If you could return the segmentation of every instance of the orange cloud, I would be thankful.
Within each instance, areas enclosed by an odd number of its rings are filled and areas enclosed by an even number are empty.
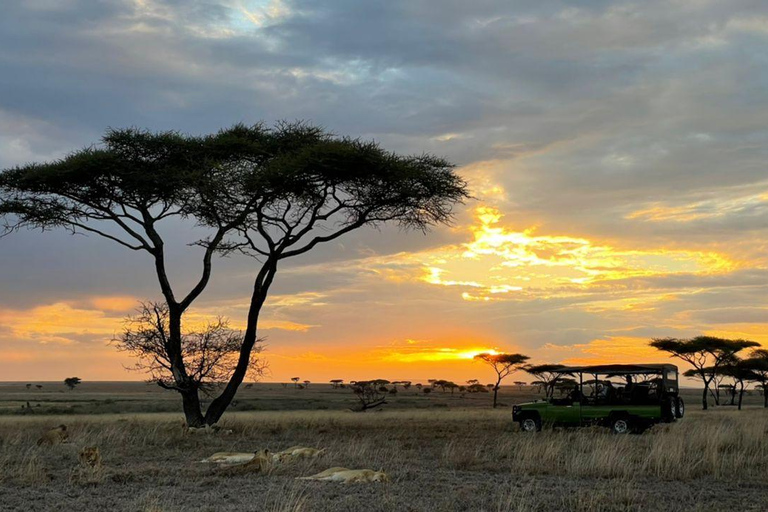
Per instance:
[[[0,323],[10,329],[12,336],[17,339],[35,341],[43,344],[48,343],[67,344],[76,343],[79,336],[90,335],[103,336],[106,342],[121,328],[121,318],[111,317],[99,310],[74,307],[67,303],[59,302],[54,304],[39,306],[26,310],[0,309]]]
[[[515,231],[501,224],[503,216],[498,209],[483,206],[475,210],[476,223],[468,228],[474,240],[458,246],[450,246],[409,256],[422,259],[423,267],[422,281],[436,285],[463,288],[462,297],[470,301],[481,301],[523,298],[531,296],[545,297],[571,290],[575,287],[585,290],[593,283],[636,277],[660,276],[685,273],[713,273],[730,271],[737,267],[737,263],[725,256],[714,252],[665,248],[637,250],[620,249],[578,237],[536,234],[534,229]]]

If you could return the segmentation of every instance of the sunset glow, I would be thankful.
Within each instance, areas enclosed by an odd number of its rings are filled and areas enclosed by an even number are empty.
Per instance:
[[[264,379],[282,382],[295,375],[318,382],[332,378],[486,379],[491,371],[472,359],[479,352],[526,354],[535,362],[665,362],[668,357],[646,347],[652,337],[689,337],[706,334],[768,342],[768,186],[766,174],[765,86],[765,67],[766,11],[751,5],[732,13],[717,2],[574,3],[520,2],[447,2],[437,15],[420,2],[380,2],[374,13],[362,2],[299,2],[280,0],[181,2],[118,0],[114,2],[5,2],[0,47],[0,170],[55,160],[97,143],[108,127],[135,127],[197,135],[214,133],[226,126],[301,119],[339,135],[374,142],[401,156],[429,154],[445,158],[468,184],[470,198],[425,233],[386,222],[356,230],[281,263],[258,322],[271,372]],[[93,234],[73,236],[56,226],[44,232],[23,229],[0,238],[0,372],[3,380],[144,379],[125,370],[133,362],[110,343],[140,302],[163,300],[152,258]],[[211,281],[183,318],[183,328],[196,331],[221,316],[236,330],[244,330],[259,262],[234,251],[213,259]],[[179,299],[197,284],[203,260],[199,240],[212,235],[191,219],[175,219],[162,227],[169,278]]]

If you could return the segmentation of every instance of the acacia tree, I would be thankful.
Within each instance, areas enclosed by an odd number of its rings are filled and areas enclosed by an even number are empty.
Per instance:
[[[500,354],[482,353],[474,356],[474,359],[479,360],[489,365],[495,372],[497,376],[497,380],[495,385],[493,385],[493,408],[497,408],[497,397],[501,382],[504,378],[518,370],[522,369],[529,357],[521,354]]]
[[[352,381],[349,386],[360,402],[360,408],[355,412],[362,412],[386,404],[386,394],[387,390],[384,386],[384,391],[381,391],[381,380],[375,380],[371,381]]]
[[[730,390],[731,394],[731,405],[734,405],[735,398],[738,397],[738,410],[742,410],[743,396],[749,381],[756,381],[759,377],[754,370],[748,359],[739,359],[735,358],[721,368],[721,373],[726,376],[732,379],[733,383]]]
[[[768,349],[754,349],[748,357],[741,361],[743,365],[750,370],[751,374],[749,380],[755,382],[763,389],[764,407],[768,409]]]
[[[375,143],[334,136],[322,129],[302,123],[282,123],[273,128],[238,125],[210,136],[194,137],[173,132],[155,133],[131,129],[109,131],[99,147],[81,150],[57,162],[14,168],[0,173],[0,214],[5,219],[7,232],[26,227],[47,229],[61,227],[76,233],[97,234],[128,249],[149,253],[168,312],[169,339],[166,348],[175,390],[180,393],[187,422],[191,427],[216,423],[232,401],[247,372],[256,345],[259,316],[282,260],[301,255],[361,227],[393,223],[405,229],[428,230],[431,226],[451,221],[453,207],[467,198],[466,185],[447,161],[430,155],[402,156],[386,151]],[[256,258],[253,288],[236,366],[224,388],[203,412],[195,383],[186,369],[180,319],[209,284],[214,256],[237,252]],[[186,218],[205,233],[192,243],[202,248],[200,276],[188,292],[180,295],[168,278],[169,262],[160,225]]]
[[[527,365],[522,368],[526,372],[537,378],[537,380],[534,384],[539,386],[544,389],[546,398],[551,398],[554,394],[556,384],[566,376],[558,371],[566,366],[559,364],[540,364],[538,365]]]
[[[650,346],[669,353],[673,357],[678,358],[690,364],[695,372],[704,384],[702,396],[702,407],[704,411],[708,409],[707,396],[713,379],[719,374],[723,366],[734,360],[737,353],[746,348],[760,346],[755,342],[741,339],[733,340],[708,336],[700,336],[689,339],[665,338],[651,340]]]
[[[64,383],[70,390],[74,390],[78,384],[79,385],[83,381],[78,377],[69,377],[64,379]]]

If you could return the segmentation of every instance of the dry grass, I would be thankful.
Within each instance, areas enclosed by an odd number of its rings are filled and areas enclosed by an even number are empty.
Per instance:
[[[768,411],[752,408],[741,412],[720,410],[693,412],[679,424],[658,426],[641,436],[615,436],[603,429],[551,430],[535,434],[522,434],[511,424],[509,410],[416,410],[372,412],[360,414],[338,411],[256,412],[230,415],[224,425],[236,432],[229,436],[184,436],[178,416],[162,414],[132,416],[9,418],[0,419],[0,485],[3,490],[3,510],[142,510],[151,511],[214,510],[286,512],[331,511],[465,510],[469,511],[610,510],[765,510],[762,500],[768,491]],[[266,474],[229,476],[197,461],[216,451],[278,450],[297,444],[327,448],[325,456],[278,466]],[[393,478],[390,484],[345,486],[331,483],[295,481],[296,476],[311,474],[332,466],[383,469]],[[99,446],[104,460],[104,471],[92,479],[71,479],[80,447]],[[71,444],[48,447],[34,445],[40,430],[65,422],[71,434]]]

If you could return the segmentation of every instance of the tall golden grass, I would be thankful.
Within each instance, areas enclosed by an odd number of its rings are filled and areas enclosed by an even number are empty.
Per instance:
[[[467,510],[508,511],[549,510],[633,510],[670,502],[672,489],[658,486],[658,482],[674,483],[696,497],[713,486],[742,486],[746,503],[756,503],[748,494],[768,491],[768,410],[752,408],[739,412],[731,410],[693,411],[679,423],[657,426],[642,435],[618,436],[603,428],[549,429],[534,434],[520,433],[506,410],[417,410],[356,413],[336,411],[243,413],[230,415],[223,426],[235,430],[232,436],[185,436],[178,415],[154,414],[131,416],[0,418],[0,482],[9,497],[21,503],[26,489],[44,489],[61,493],[79,486],[66,477],[77,463],[77,451],[83,446],[99,446],[104,460],[104,475],[88,482],[88,503],[108,503],[115,495],[126,494],[126,509],[162,512],[185,510],[192,503],[220,494],[222,506],[202,510],[261,510],[272,512],[332,511],[338,499],[346,505],[339,510],[409,510],[450,510],[451,504],[465,504]],[[276,450],[297,444],[327,448],[326,456],[277,467],[266,475],[227,477],[196,461],[216,451],[248,451],[264,448]],[[393,480],[389,485],[344,487],[294,481],[295,476],[310,474],[332,466],[385,470]],[[68,424],[71,442],[67,445],[40,448],[34,443],[42,430],[60,423]],[[690,509],[708,510],[704,504],[691,502]],[[169,492],[157,492],[157,486],[168,486]],[[425,508],[424,503],[434,503],[434,509]]]

